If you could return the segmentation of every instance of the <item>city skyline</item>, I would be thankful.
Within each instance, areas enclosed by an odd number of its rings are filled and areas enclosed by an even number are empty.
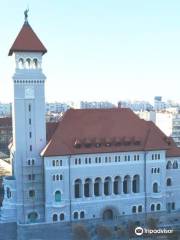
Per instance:
[[[155,95],[161,95],[167,99],[180,100],[178,88],[179,84],[180,74],[179,66],[180,62],[180,49],[179,45],[180,35],[180,19],[179,15],[180,5],[179,1],[159,1],[144,2],[139,0],[135,3],[131,0],[125,2],[121,1],[101,1],[88,3],[80,0],[75,3],[71,1],[51,4],[46,1],[37,2],[33,0],[29,6],[30,10],[29,15],[29,21],[32,27],[48,49],[48,53],[45,57],[43,67],[47,76],[46,89],[46,101],[50,102],[57,101],[78,101],[82,100],[93,101],[110,101],[114,103],[122,99],[135,99],[152,101]],[[17,3],[8,1],[2,3],[1,24],[2,37],[1,41],[0,62],[0,98],[2,102],[11,102],[13,93],[11,81],[14,66],[13,60],[6,55],[22,25],[24,20],[23,12],[27,6],[27,2],[23,0]]]

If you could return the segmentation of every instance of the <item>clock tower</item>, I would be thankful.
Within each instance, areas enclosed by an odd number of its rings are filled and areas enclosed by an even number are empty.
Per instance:
[[[40,155],[40,153],[46,143],[45,103],[44,86],[46,78],[42,70],[42,61],[43,55],[48,52],[31,27],[28,21],[28,9],[25,12],[25,21],[15,41],[9,51],[9,56],[14,56],[16,68],[13,77],[14,93],[13,110],[12,114],[13,122],[13,143],[11,149],[11,157],[13,169],[13,179],[5,179],[4,183],[5,193],[5,197],[3,206],[8,208],[9,216],[17,219],[10,219],[22,223],[35,222],[44,221],[44,183],[43,160]],[[12,208],[13,214],[10,211]]]

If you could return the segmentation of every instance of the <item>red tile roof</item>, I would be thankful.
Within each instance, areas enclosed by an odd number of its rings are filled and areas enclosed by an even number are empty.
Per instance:
[[[42,52],[43,54],[47,52],[46,48],[44,46],[35,33],[29,24],[30,23],[24,23],[24,24],[17,37],[15,41],[9,51],[9,56],[13,54],[13,52]]]
[[[180,156],[180,149],[176,147],[175,143],[170,139],[152,122],[141,119],[129,109],[118,108],[114,109],[71,109],[66,112],[60,121],[52,137],[47,145],[42,152],[42,156],[56,156],[77,154],[90,153],[97,153],[131,151],[165,150],[168,150],[166,155],[170,156],[174,154]]]

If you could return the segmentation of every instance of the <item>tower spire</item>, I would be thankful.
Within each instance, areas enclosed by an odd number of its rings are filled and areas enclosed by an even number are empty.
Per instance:
[[[29,8],[27,8],[24,12],[25,23],[28,23],[28,16]]]

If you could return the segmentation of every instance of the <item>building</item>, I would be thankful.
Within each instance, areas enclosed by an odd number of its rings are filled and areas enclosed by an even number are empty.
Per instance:
[[[172,137],[173,139],[176,143],[179,148],[180,146],[180,112],[179,112],[174,116],[173,120],[172,133]]]
[[[17,222],[22,223],[45,222],[51,223],[59,221],[69,222],[85,219],[112,219],[120,216],[146,213],[178,211],[180,207],[180,185],[179,181],[180,161],[180,149],[176,147],[172,139],[168,137],[152,122],[141,119],[129,109],[118,108],[104,109],[69,109],[62,117],[58,123],[51,125],[47,144],[45,121],[45,103],[44,90],[45,76],[42,71],[42,57],[47,51],[30,26],[26,17],[25,22],[8,54],[15,56],[16,68],[13,78],[14,90],[13,113],[13,141],[10,148],[13,167],[13,172],[12,176],[4,178],[4,199],[1,211],[1,222]]]
[[[12,104],[10,103],[0,103],[0,116],[3,117],[10,117],[11,116],[12,108]]]
[[[149,102],[145,101],[119,101],[118,103],[118,107],[125,108],[129,108],[134,111],[152,111],[153,109],[153,107]]]
[[[49,112],[56,113],[63,113],[74,106],[74,104],[72,103],[63,103],[55,102],[53,103],[46,103],[46,112],[49,113]]]
[[[139,117],[148,121],[153,121],[167,136],[171,136],[172,135],[173,127],[173,121],[174,113],[170,111],[166,110],[167,111],[143,111],[135,112]]]
[[[98,102],[94,101],[94,102],[81,101],[80,104],[80,109],[99,109],[112,108],[116,107],[115,105],[109,102],[105,101]]]
[[[1,153],[5,154],[9,156],[9,151],[8,147],[10,140],[12,137],[12,118],[10,117],[3,117],[5,118],[0,118],[0,153],[1,151],[0,156],[0,158],[2,158]]]

